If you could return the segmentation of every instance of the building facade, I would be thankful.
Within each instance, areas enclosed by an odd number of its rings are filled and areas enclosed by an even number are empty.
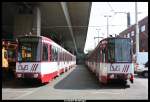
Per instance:
[[[138,22],[139,30],[139,52],[148,52],[148,16],[144,18]],[[136,52],[136,29],[135,25],[131,25],[131,26],[126,29],[127,30],[122,31],[119,35],[121,37],[127,37],[132,39],[133,43],[133,54],[137,53]]]

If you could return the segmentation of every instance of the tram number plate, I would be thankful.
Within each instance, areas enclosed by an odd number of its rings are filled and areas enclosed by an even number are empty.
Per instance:
[[[22,65],[18,65],[18,70],[28,70],[28,65],[24,65],[24,68]]]
[[[119,72],[120,71],[124,72],[128,72],[130,66],[128,65],[110,65],[110,71],[115,71]]]
[[[19,66],[18,64],[18,70],[28,70],[29,69],[31,71],[36,71],[38,67],[38,64],[32,64],[31,69],[28,65],[24,65],[24,66],[20,64]]]
[[[120,71],[120,65],[115,65],[117,66],[110,65],[110,71]]]

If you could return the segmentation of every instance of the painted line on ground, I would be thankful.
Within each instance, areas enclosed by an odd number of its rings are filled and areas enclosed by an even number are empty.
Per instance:
[[[44,87],[40,87],[34,90],[24,94],[14,98],[12,99],[21,99],[21,98],[31,94],[41,89],[42,88]]]
[[[90,92],[93,94],[120,94],[122,93],[110,92]]]

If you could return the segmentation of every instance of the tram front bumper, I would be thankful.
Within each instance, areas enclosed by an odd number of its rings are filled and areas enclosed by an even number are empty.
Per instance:
[[[16,77],[19,78],[41,78],[41,75],[38,73],[16,73]]]
[[[108,74],[108,78],[111,79],[121,79],[126,80],[131,78],[131,74]]]

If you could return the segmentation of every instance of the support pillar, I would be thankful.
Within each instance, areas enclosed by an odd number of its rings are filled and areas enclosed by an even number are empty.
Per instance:
[[[33,32],[32,31],[33,35],[35,35],[40,36],[41,34],[41,13],[39,8],[37,7],[35,7],[33,13],[33,19],[34,17],[33,22],[33,26],[32,30]]]

